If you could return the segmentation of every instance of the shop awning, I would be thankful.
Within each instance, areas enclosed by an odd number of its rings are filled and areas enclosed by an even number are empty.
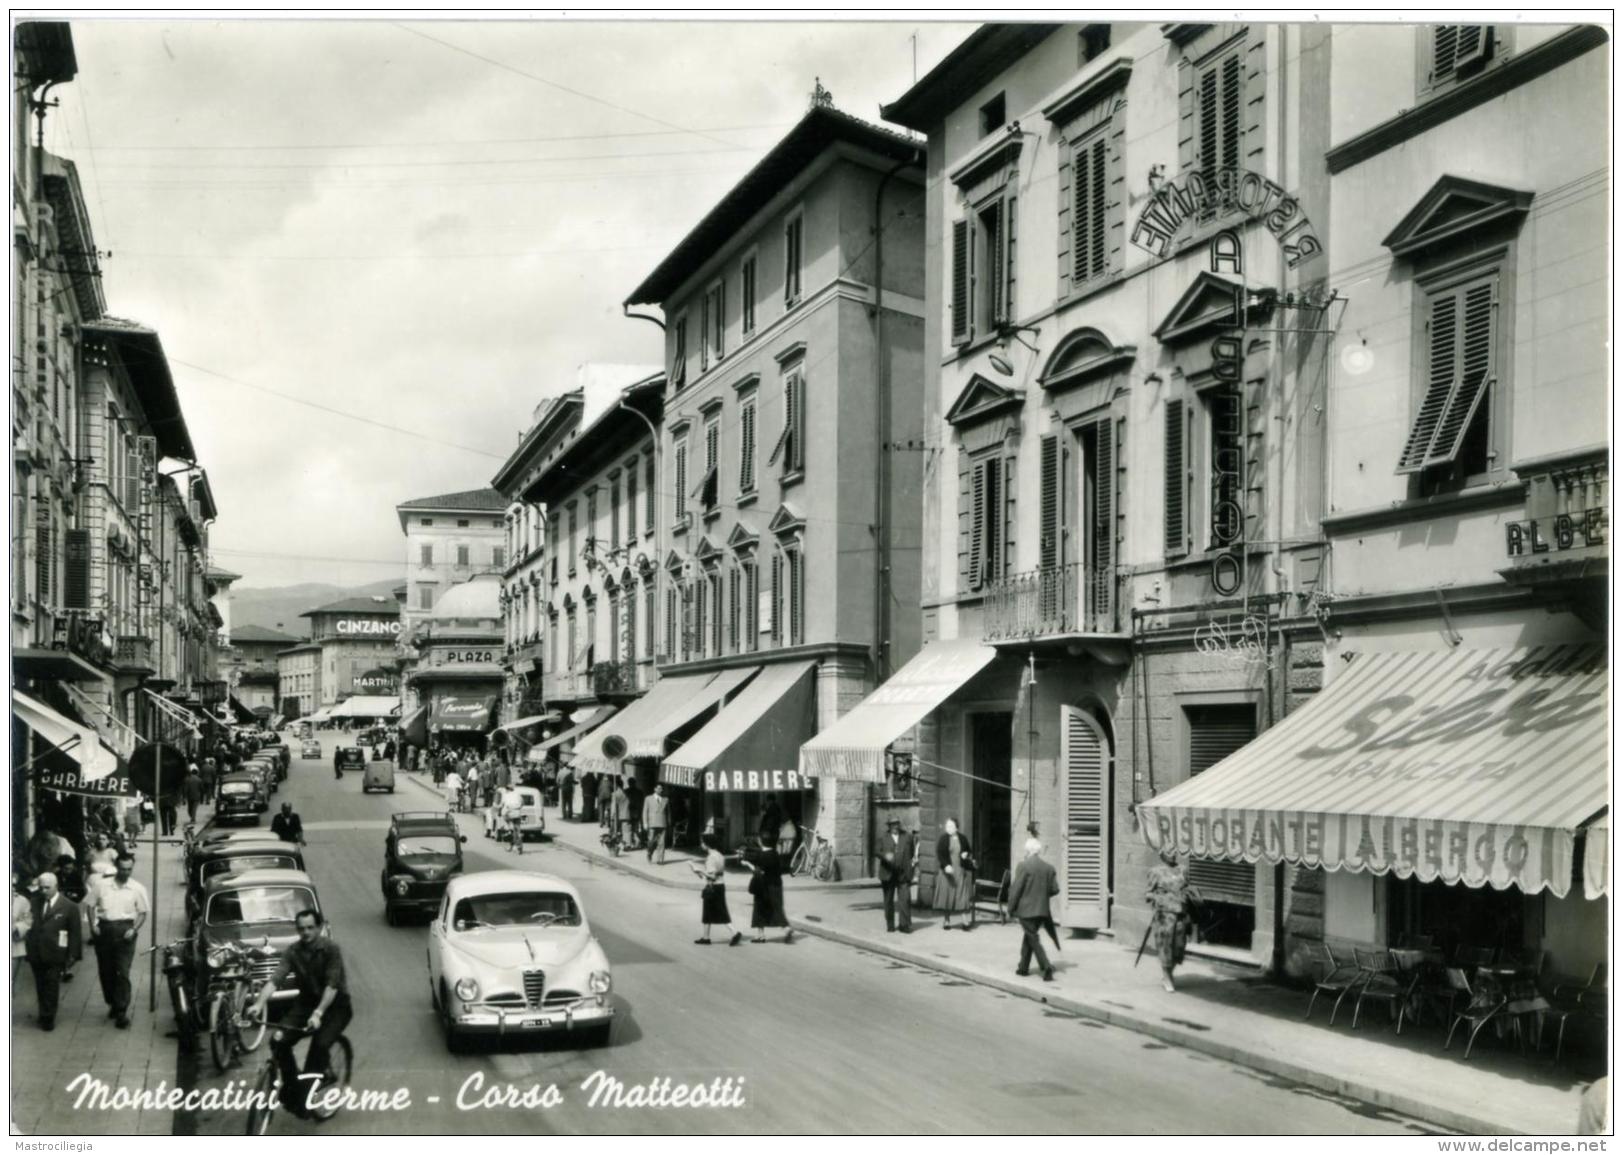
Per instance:
[[[428,710],[426,706],[420,706],[398,723],[398,728],[402,734],[403,740],[420,748],[428,748],[427,719]]]
[[[309,715],[303,720],[309,722],[319,722],[327,720],[330,716],[334,707],[326,706]]]
[[[1572,879],[1575,831],[1608,807],[1608,665],[1603,647],[1552,646],[1507,650],[1361,654],[1306,706],[1215,766],[1138,806],[1142,827],[1150,846],[1227,861],[1280,861],[1453,883],[1565,895]]]
[[[579,739],[601,725],[618,712],[618,707],[607,703],[576,712],[569,727],[552,737],[530,747],[526,755],[527,761],[538,763],[546,761],[547,752],[567,742]]]
[[[14,717],[34,732],[43,748],[36,746],[33,757],[38,758],[50,747],[77,766],[76,778],[84,785],[115,776],[120,770],[119,759],[116,753],[105,745],[94,728],[73,721],[35,699],[19,691],[12,691]],[[53,785],[41,781],[51,789],[66,789],[61,785]],[[47,771],[45,777],[56,777]]]
[[[333,718],[350,717],[370,717],[385,718],[394,716],[399,711],[400,701],[396,696],[355,695],[333,708],[328,716]]]
[[[237,723],[246,725],[254,723],[256,719],[252,711],[247,708],[236,696],[232,695],[228,699],[228,703]]]
[[[853,709],[802,746],[799,767],[804,776],[882,783],[885,779],[885,749],[919,722],[998,656],[995,649],[977,642],[962,639],[930,642],[901,669]]]
[[[542,714],[529,716],[516,719],[497,728],[498,731],[514,731],[535,725],[553,725],[560,724],[563,720],[563,716],[555,710]]]
[[[613,725],[596,728],[577,748],[571,763],[583,770],[610,771],[617,760],[604,754],[603,741],[612,735],[624,740],[626,750],[623,757],[664,757],[666,738],[747,681],[760,668],[752,666],[715,673],[664,678],[619,714]]]
[[[1587,900],[1605,897],[1609,891],[1609,865],[1610,837],[1609,814],[1589,824],[1585,829],[1584,874],[1584,896]]]
[[[767,666],[738,696],[661,765],[660,782],[715,791],[797,791],[807,786],[798,769],[799,748],[815,729],[815,661]]]
[[[495,695],[483,696],[445,694],[433,700],[430,710],[430,726],[445,732],[463,732],[482,733],[488,729],[496,702]]]

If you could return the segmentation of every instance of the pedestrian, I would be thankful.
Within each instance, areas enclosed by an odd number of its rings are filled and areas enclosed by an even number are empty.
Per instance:
[[[567,766],[562,768],[559,779],[559,800],[562,819],[568,821],[573,820],[575,809],[575,802],[574,793],[576,777],[572,767]]]
[[[131,997],[130,970],[140,929],[150,915],[150,901],[145,886],[131,877],[134,867],[133,857],[121,855],[117,861],[114,879],[98,884],[91,910],[91,918],[102,992],[118,1029],[128,1029]]]
[[[273,818],[270,829],[273,835],[283,841],[291,842],[301,846],[305,845],[301,818],[294,810],[291,801],[284,801],[281,805],[280,812]]]
[[[610,828],[610,847],[617,856],[621,849],[628,848],[631,844],[631,812],[626,780],[621,780],[616,783],[611,797],[612,821]]]
[[[448,803],[453,810],[461,810],[462,775],[453,767],[444,775],[443,786],[444,793]]]
[[[26,887],[26,878],[22,872],[13,870],[12,875],[11,924],[11,988],[13,1000],[15,996],[15,979],[27,953],[26,941],[33,924],[33,909],[32,898]]]
[[[933,906],[944,913],[942,929],[952,929],[952,915],[964,915],[963,930],[973,930],[975,923],[974,898],[975,863],[969,841],[959,830],[955,818],[947,818],[937,842],[938,873],[935,882]]]
[[[742,861],[752,872],[749,890],[753,899],[751,926],[756,932],[753,942],[766,943],[765,931],[769,928],[785,928],[785,944],[792,942],[793,931],[786,916],[783,885],[783,861],[776,848],[775,830],[772,837],[758,837],[759,849],[743,854]]]
[[[117,851],[112,844],[112,840],[107,834],[98,832],[91,840],[91,849],[87,857],[87,868],[94,870],[98,866],[103,863],[112,866],[117,860]]]
[[[758,834],[763,842],[770,840],[776,843],[783,820],[783,813],[776,793],[769,793],[759,821]]]
[[[912,933],[911,897],[910,892],[917,849],[917,841],[914,835],[905,831],[899,818],[892,816],[887,820],[887,831],[880,841],[878,871],[883,897],[887,934],[898,930],[906,935]]]
[[[141,794],[139,798],[140,824],[143,831],[158,820],[155,802],[149,795]]]
[[[1019,920],[1023,933],[1017,975],[1028,976],[1031,961],[1034,955],[1044,981],[1054,981],[1054,971],[1043,948],[1041,936],[1045,923],[1051,919],[1051,899],[1060,892],[1055,869],[1041,857],[1042,844],[1037,838],[1028,838],[1024,845],[1025,857],[1016,869],[1011,885],[1008,907],[1010,913]]]
[[[205,798],[213,798],[217,776],[217,761],[212,757],[206,757],[203,762],[201,770],[201,777],[203,788],[203,794]]]
[[[1150,871],[1147,899],[1153,910],[1151,928],[1163,973],[1162,986],[1169,994],[1176,991],[1172,972],[1184,959],[1190,923],[1189,905],[1198,900],[1198,893],[1192,888],[1186,875],[1179,867],[1176,851],[1169,846],[1160,852],[1161,861]]]
[[[713,834],[704,834],[701,841],[707,852],[703,866],[690,862],[690,868],[704,879],[705,884],[701,896],[701,918],[704,929],[701,937],[695,940],[696,945],[711,945],[711,927],[722,926],[729,933],[728,946],[736,946],[742,942],[742,934],[733,929],[726,899],[723,880],[726,860],[718,848]]]
[[[384,743],[383,754],[384,759],[393,762],[397,752],[397,745],[394,739],[390,738]]]
[[[599,775],[597,786],[597,808],[599,825],[607,830],[614,822],[613,807],[613,796],[616,786],[614,776],[608,773]]]
[[[471,811],[478,805],[481,789],[481,768],[478,763],[474,763],[469,766],[464,785],[466,808]]]
[[[669,822],[669,799],[665,796],[663,784],[656,784],[652,793],[643,802],[642,822],[647,838],[647,859],[652,864],[657,854],[658,864],[663,865],[665,861],[665,848],[666,832]]]
[[[643,839],[642,813],[645,796],[634,775],[628,775],[625,780],[625,792],[628,804],[630,838],[629,843],[633,846],[641,846]]]
[[[25,939],[25,954],[34,977],[40,1028],[45,1031],[54,1030],[63,970],[79,957],[82,951],[81,913],[75,904],[59,893],[57,878],[52,872],[44,872],[36,878],[37,890],[32,909],[32,922]]]
[[[583,771],[577,780],[577,801],[576,820],[580,822],[592,822],[596,816],[596,803],[597,775],[590,771]]]
[[[509,785],[503,792],[500,801],[502,822],[509,837],[509,850],[523,855],[523,838],[520,824],[523,816],[523,797],[517,786]]]
[[[181,795],[187,808],[188,822],[195,825],[198,807],[205,794],[204,781],[199,767],[194,763],[189,767],[187,776],[181,784]]]

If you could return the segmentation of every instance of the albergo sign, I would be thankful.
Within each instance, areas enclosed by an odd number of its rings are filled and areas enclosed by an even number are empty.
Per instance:
[[[1159,258],[1170,255],[1177,236],[1190,221],[1216,221],[1238,210],[1250,220],[1260,220],[1281,246],[1287,267],[1294,268],[1297,264],[1322,252],[1322,247],[1297,199],[1277,184],[1258,173],[1242,169],[1221,169],[1209,174],[1197,169],[1186,174],[1178,181],[1165,183],[1156,191],[1140,215],[1129,238],[1135,246]]]

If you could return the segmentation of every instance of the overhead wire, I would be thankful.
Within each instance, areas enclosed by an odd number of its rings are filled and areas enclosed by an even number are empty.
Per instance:
[[[508,166],[579,161],[622,160],[715,155],[734,152],[756,151],[755,146],[734,144],[721,148],[595,153],[577,155],[515,158],[377,161],[336,160],[323,163],[303,162],[248,163],[193,163],[162,161],[122,162],[116,161],[105,164],[108,169],[158,169],[164,171],[220,171],[382,169],[438,167],[459,168],[477,166]]]
[[[183,152],[288,151],[449,147],[567,142],[677,135],[689,135],[696,131],[705,133],[763,131],[789,127],[793,121],[761,125],[715,126],[697,130],[681,128],[643,130],[620,132],[605,132],[529,137],[491,138],[462,138],[451,140],[407,142],[305,143],[279,144],[124,144],[100,146],[100,151],[142,152],[147,151]]]

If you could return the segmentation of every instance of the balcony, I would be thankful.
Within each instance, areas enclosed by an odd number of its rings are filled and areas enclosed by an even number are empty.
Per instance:
[[[155,660],[153,639],[144,636],[124,635],[117,638],[115,653],[115,662],[122,673],[137,674],[154,674],[157,669]]]
[[[1028,571],[993,580],[984,587],[982,637],[989,642],[1009,642],[1070,635],[1115,633],[1114,596],[1114,571],[1096,572],[1078,563]]]
[[[559,702],[577,702],[589,700],[593,697],[590,675],[584,671],[547,673],[543,674],[543,697],[548,703]]]
[[[592,690],[600,697],[637,694],[639,690],[637,663],[630,661],[620,662],[599,662],[591,668]]]

